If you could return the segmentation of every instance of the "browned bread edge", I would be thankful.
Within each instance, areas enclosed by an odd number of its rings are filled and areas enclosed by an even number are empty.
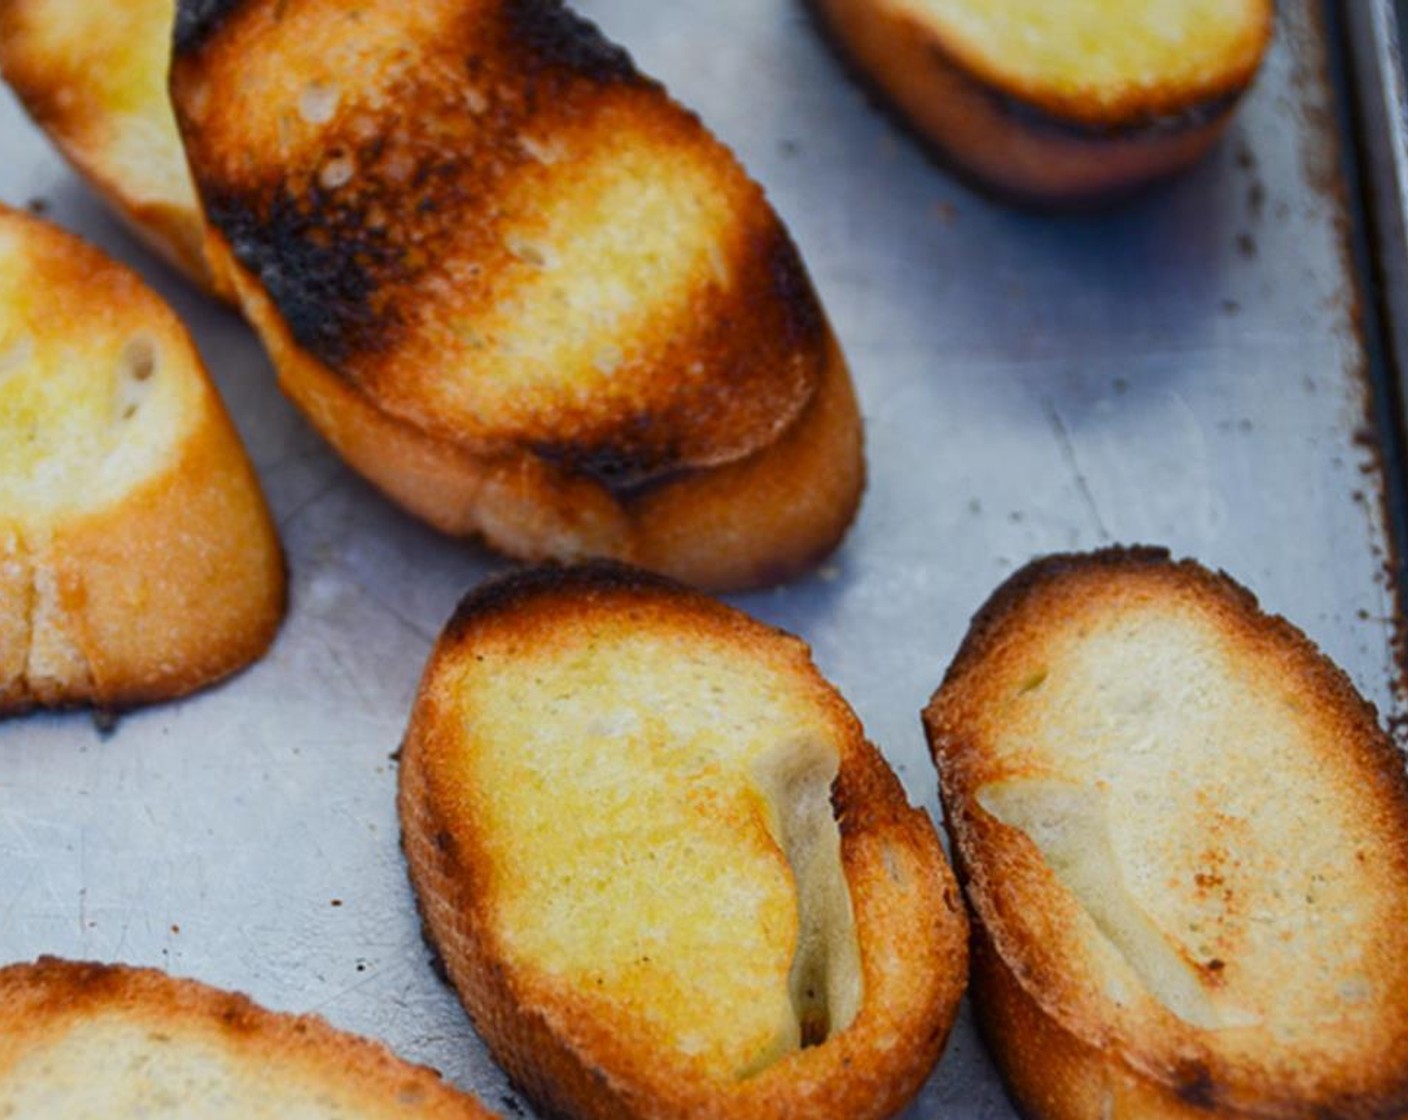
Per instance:
[[[47,956],[0,969],[0,1001],[8,1025],[0,1035],[0,1078],[32,1039],[37,1041],[69,1020],[76,1024],[93,1015],[108,1014],[132,1021],[149,1020],[175,1037],[192,1027],[215,1032],[232,1054],[254,1063],[300,1067],[318,1081],[334,1085],[355,1085],[364,1096],[396,1102],[398,1112],[452,1120],[490,1120],[491,1114],[472,1098],[450,1087],[435,1070],[403,1061],[379,1042],[337,1030],[317,1015],[294,1015],[269,1011],[244,996],[147,968],[65,960]],[[200,1102],[192,1101],[189,1106],[198,1112]]]

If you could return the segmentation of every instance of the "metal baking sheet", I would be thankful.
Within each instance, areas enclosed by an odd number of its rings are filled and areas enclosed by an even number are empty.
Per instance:
[[[1388,479],[1373,418],[1385,415],[1363,301],[1356,212],[1326,9],[1310,0],[1282,0],[1278,36],[1263,74],[1226,142],[1195,172],[1105,216],[1049,217],[1006,210],[956,182],[851,83],[793,0],[582,0],[581,6],[736,148],[792,227],[851,360],[867,423],[871,483],[860,518],[843,550],[808,579],[736,602],[807,639],[919,803],[938,816],[936,792],[917,717],[979,605],[1001,579],[1035,554],[1122,542],[1160,543],[1229,571],[1307,631],[1396,725],[1402,713]],[[128,715],[106,733],[84,714],[38,715],[0,725],[0,961],[50,954],[147,964],[247,992],[273,1008],[315,1012],[441,1070],[503,1113],[528,1114],[430,965],[405,877],[393,804],[396,749],[426,652],[460,595],[505,563],[418,526],[342,467],[276,391],[271,370],[247,328],[148,256],[65,168],[6,93],[0,93],[0,199],[36,206],[140,268],[189,321],[253,454],[281,528],[291,570],[292,611],[270,656],[238,678],[189,700]],[[982,1118],[1014,1116],[964,1012],[946,1057],[908,1116]]]

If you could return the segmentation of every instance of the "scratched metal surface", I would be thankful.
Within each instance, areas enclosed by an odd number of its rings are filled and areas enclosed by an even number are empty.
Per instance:
[[[1019,214],[984,201],[933,164],[850,83],[792,0],[584,0],[583,6],[739,151],[791,224],[850,356],[867,420],[871,479],[864,510],[844,550],[821,572],[784,589],[740,598],[742,606],[806,637],[919,802],[938,812],[917,716],[980,602],[1018,565],[1040,552],[1152,541],[1227,569],[1307,630],[1387,713],[1398,714],[1382,476],[1363,438],[1367,392],[1347,231],[1325,41],[1307,2],[1288,0],[1270,62],[1228,140],[1198,172],[1107,217],[1055,218]],[[282,529],[292,572],[292,612],[270,657],[234,681],[187,701],[128,715],[105,737],[85,715],[38,716],[0,725],[0,961],[46,953],[148,964],[246,991],[273,1008],[320,1012],[341,1027],[378,1037],[511,1112],[521,1107],[430,966],[405,878],[393,808],[394,752],[428,645],[461,594],[502,563],[418,527],[345,470],[274,390],[270,369],[247,330],[148,257],[70,175],[4,92],[0,96],[0,198],[16,205],[43,198],[51,215],[141,268],[189,320],[250,447]],[[911,1116],[1013,1116],[964,1013],[948,1053]]]

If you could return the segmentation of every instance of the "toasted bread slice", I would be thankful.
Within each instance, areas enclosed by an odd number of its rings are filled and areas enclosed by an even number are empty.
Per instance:
[[[838,45],[922,135],[961,168],[1006,196],[1047,204],[1081,204],[1121,195],[1198,161],[1224,131],[1241,96],[1251,86],[1273,31],[1274,0],[1008,0],[810,0]]]
[[[804,644],[702,595],[628,568],[598,564],[519,573],[468,596],[443,634],[426,670],[402,752],[399,803],[405,849],[426,927],[475,1023],[504,1067],[547,1112],[578,1117],[883,1117],[914,1095],[941,1051],[966,979],[966,927],[954,882],[928,816],[907,806],[902,789],[839,694],[817,674]]]
[[[175,0],[124,0],[120,5],[101,0],[0,0],[0,71],[24,106],[72,164],[151,246],[208,289],[216,290],[203,253],[204,225],[170,105],[167,84]]]
[[[332,0],[242,0],[181,8],[172,96],[211,226],[211,259],[231,276],[291,395],[352,464],[414,512],[450,532],[476,532],[520,558],[616,556],[716,587],[767,582],[791,573],[835,546],[853,516],[863,482],[859,420],[845,364],[788,233],[728,151],[591,26],[551,0],[433,0],[348,6]]]
[[[452,1089],[432,1070],[403,1062],[378,1043],[337,1031],[320,1018],[271,1013],[244,997],[152,970],[44,959],[0,969],[0,1116],[54,1120],[197,1118],[204,1120],[255,1120],[296,1117],[300,1120],[336,1120],[429,1117],[438,1120],[490,1120],[491,1114],[473,1099]]]
[[[1020,572],[985,606],[924,718],[940,773],[947,822],[976,922],[974,1002],[1015,1098],[1032,1117],[1386,1117],[1408,1115],[1408,790],[1403,761],[1347,678],[1286,621],[1261,613],[1253,596],[1227,578],[1154,550],[1051,557]]]
[[[184,694],[244,666],[265,651],[278,626],[284,607],[284,575],[280,548],[257,481],[189,336],[174,314],[137,276],[77,239],[36,219],[0,207],[0,714],[39,705],[89,703],[112,708]]]

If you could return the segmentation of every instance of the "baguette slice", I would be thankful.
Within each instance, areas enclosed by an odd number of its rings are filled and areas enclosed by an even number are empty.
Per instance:
[[[319,1017],[270,1013],[245,997],[147,969],[45,959],[0,970],[0,1116],[52,1120],[199,1118],[203,1120],[335,1120],[428,1117],[437,1120],[490,1120],[491,1114],[469,1097],[453,1090],[432,1070],[403,1062],[380,1044],[337,1031]]]
[[[38,705],[95,704],[109,709],[181,695],[241,668],[264,653],[284,611],[284,571],[277,537],[246,454],[185,330],[173,312],[137,276],[66,232],[0,206],[0,715]]]
[[[1253,82],[1273,32],[1274,0],[895,0],[809,0],[840,49],[921,134],[959,167],[1003,195],[1043,205],[1089,204],[1120,195],[1181,170],[1201,158],[1224,131],[1239,100]]]
[[[853,516],[863,483],[860,422],[848,372],[792,241],[763,196],[724,147],[598,31],[553,0],[382,0],[350,7],[337,0],[235,0],[184,4],[178,15],[172,97],[210,226],[210,258],[236,287],[292,398],[351,464],[409,510],[450,534],[481,534],[496,548],[525,559],[614,556],[715,588],[775,583],[836,546]]]
[[[484,587],[464,600],[431,656],[402,751],[399,804],[404,844],[427,931],[478,1028],[500,1062],[546,1113],[580,1117],[884,1117],[896,1112],[916,1092],[942,1050],[966,979],[966,925],[954,881],[928,815],[915,809],[841,697],[819,676],[803,643],[695,592],[632,570],[600,563],[579,569],[527,571]]]
[[[1395,1117],[1408,1115],[1408,788],[1403,761],[1347,678],[1288,622],[1262,613],[1252,595],[1225,577],[1153,549],[1043,559],[1015,576],[984,607],[924,718],[940,774],[947,821],[975,920],[974,1004],[1017,1102],[1031,1117]]]
[[[208,290],[216,290],[203,250],[204,226],[171,108],[166,84],[176,0],[0,0],[0,71],[30,115],[77,170],[147,243]],[[233,292],[217,293],[232,300]]]

